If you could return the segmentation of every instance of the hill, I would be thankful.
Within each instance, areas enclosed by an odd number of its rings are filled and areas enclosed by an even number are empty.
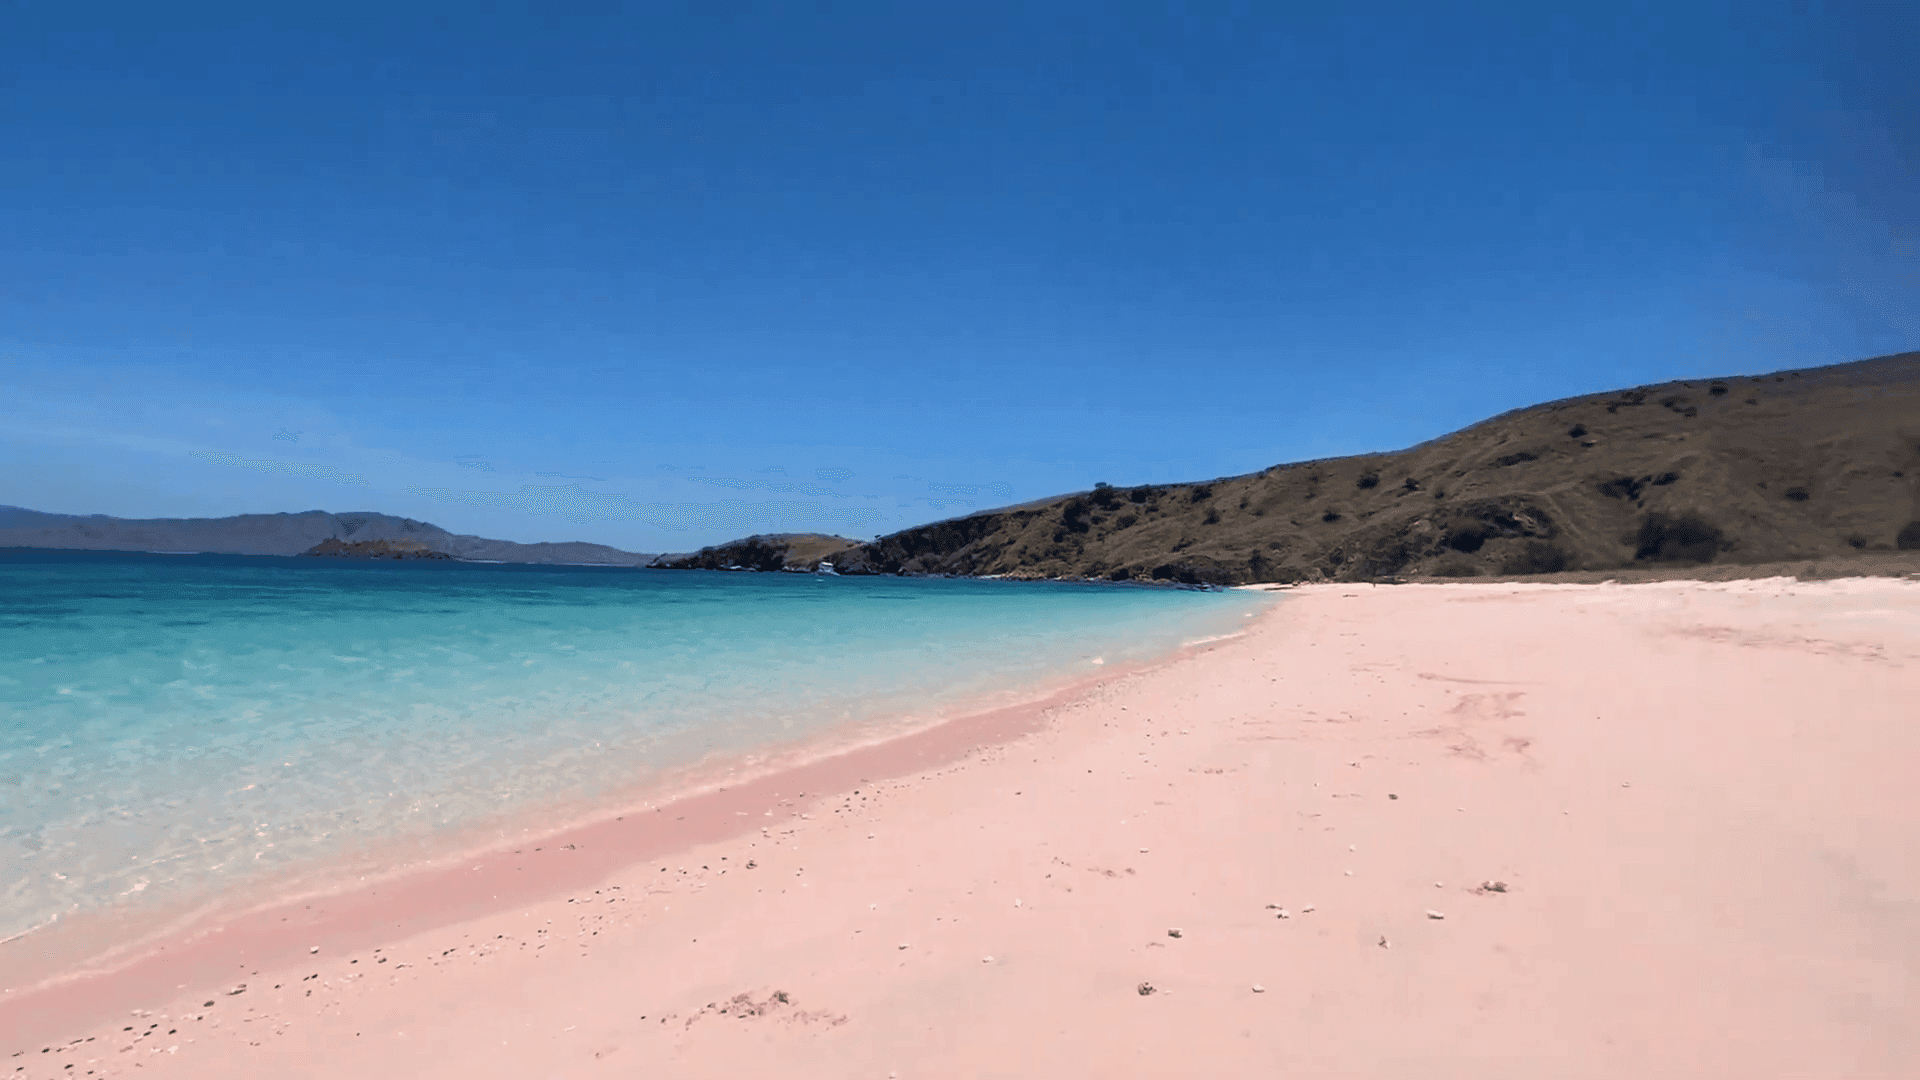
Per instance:
[[[44,513],[15,507],[0,507],[0,547],[181,552],[291,556],[310,552],[327,541],[338,541],[343,549],[325,554],[349,554],[355,545],[379,542],[408,546],[462,560],[511,563],[645,566],[654,556],[581,542],[525,544],[450,533],[432,524],[371,512],[335,514],[317,510],[294,514],[256,514],[210,519],[121,519],[103,515],[83,516]]]
[[[371,559],[428,559],[451,560],[452,556],[433,549],[417,541],[370,540],[351,542],[329,539],[302,553],[307,556]]]
[[[1920,548],[1920,352],[1827,367],[1667,383],[1562,400],[1513,411],[1407,450],[1274,466],[1258,473],[1194,483],[1106,487],[908,529],[831,557],[842,573],[912,573],[1219,583],[1361,580],[1390,576],[1451,577],[1773,562]]]
[[[663,569],[755,570],[760,571],[798,570],[813,571],[833,557],[860,548],[860,542],[840,537],[809,533],[760,534],[703,549],[696,553],[659,556],[651,565]]]

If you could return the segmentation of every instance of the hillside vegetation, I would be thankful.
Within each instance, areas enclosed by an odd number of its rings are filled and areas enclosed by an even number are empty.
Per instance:
[[[1675,382],[1558,401],[1510,412],[1408,450],[1275,466],[1254,474],[1183,484],[1110,487],[916,527],[828,556],[839,572],[1068,577],[1212,584],[1525,574],[1707,564],[1752,564],[1920,548],[1920,352],[1848,364],[1763,375]],[[743,565],[724,545],[704,553],[703,565]]]

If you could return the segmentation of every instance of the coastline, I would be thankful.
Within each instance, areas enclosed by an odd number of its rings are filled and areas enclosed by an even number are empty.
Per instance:
[[[630,1076],[1268,1076],[1284,1070],[1314,1076],[1898,1077],[1920,1051],[1910,972],[1920,969],[1920,800],[1908,783],[1920,743],[1903,705],[1920,695],[1920,585],[1889,579],[1636,585],[1474,584],[1297,587],[1239,634],[1143,672],[1112,674],[944,756],[898,753],[898,774],[781,772],[750,798],[733,788],[660,835],[674,846],[587,878],[593,845],[546,858],[530,900],[469,913],[428,892],[411,898],[432,926],[393,918],[382,941],[314,940],[320,952],[266,956],[163,992],[139,1013],[31,1048],[20,1076]]]
[[[964,701],[917,720],[902,717],[837,725],[785,744],[719,752],[664,772],[631,789],[555,807],[528,819],[483,823],[463,831],[465,842],[421,855],[417,839],[362,847],[300,870],[296,877],[250,883],[209,903],[148,919],[129,936],[112,911],[32,927],[0,943],[0,959],[10,959],[8,985],[0,989],[0,1052],[9,1055],[42,1032],[84,1027],[156,1000],[196,980],[217,982],[230,971],[292,962],[318,942],[325,952],[359,948],[519,906],[694,844],[715,842],[748,830],[738,819],[788,790],[821,795],[858,783],[908,776],[1042,729],[1050,715],[1104,684],[1162,668],[1236,634],[1210,635],[1148,660],[1100,667],[1088,674],[1063,671],[1029,688],[1023,700],[982,708]],[[81,956],[45,954],[33,938],[44,931],[83,937],[98,928],[116,936],[116,945]],[[312,884],[343,875],[358,879],[345,888]],[[1271,617],[1274,604],[1251,620]],[[659,816],[676,810],[671,824]]]

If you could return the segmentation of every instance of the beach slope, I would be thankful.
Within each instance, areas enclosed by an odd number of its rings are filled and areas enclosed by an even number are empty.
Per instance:
[[[1920,722],[1920,582],[1767,580],[1714,583],[1297,587],[1246,631],[1155,670],[1110,680],[1043,717],[951,743],[944,754],[871,752],[854,768],[795,774],[732,792],[731,825],[506,910],[375,940],[316,940],[80,1028],[1,1048],[9,1075],[187,1077],[1425,1077],[1905,1077],[1920,1064]]]

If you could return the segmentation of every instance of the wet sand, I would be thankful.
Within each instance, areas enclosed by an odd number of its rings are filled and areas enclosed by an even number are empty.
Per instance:
[[[1903,1077],[1920,1061],[1920,725],[1920,584],[1878,578],[1804,584],[1780,579],[1707,584],[1315,586],[1295,589],[1246,632],[1154,670],[1111,678],[1069,699],[942,729],[663,809],[645,850],[615,820],[564,854],[522,852],[387,898],[375,924],[263,924],[239,952],[207,948],[54,1002],[0,1001],[0,1072],[14,1076],[832,1077],[1220,1076]]]

